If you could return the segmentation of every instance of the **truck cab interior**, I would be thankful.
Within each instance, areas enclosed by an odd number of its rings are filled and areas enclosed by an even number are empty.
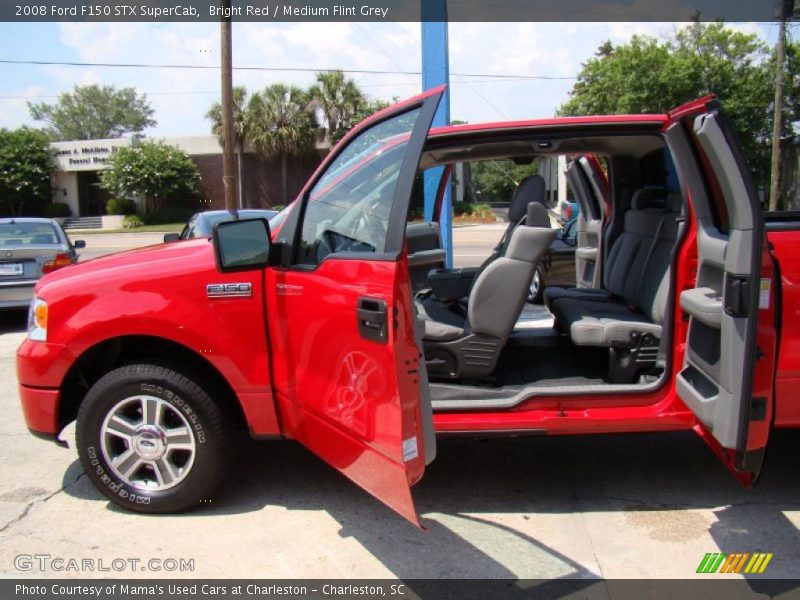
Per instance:
[[[536,396],[638,393],[658,388],[668,370],[672,346],[671,322],[675,309],[675,263],[686,228],[686,210],[670,154],[661,136],[625,132],[516,136],[512,139],[463,140],[449,144],[438,140],[422,154],[420,170],[445,166],[444,177],[453,163],[568,155],[568,187],[580,206],[575,264],[576,287],[545,287],[543,306],[526,303],[532,276],[555,236],[538,175],[521,180],[510,203],[508,227],[495,250],[479,268],[434,268],[423,258],[440,257],[435,224],[409,224],[407,238],[417,312],[426,322],[422,341],[434,409],[453,410],[479,406],[485,409],[510,407]]]

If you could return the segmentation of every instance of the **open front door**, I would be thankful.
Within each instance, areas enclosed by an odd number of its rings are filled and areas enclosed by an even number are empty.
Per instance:
[[[773,408],[773,379],[776,347],[775,304],[772,260],[767,249],[760,207],[747,165],[731,129],[714,100],[705,99],[673,111],[668,138],[690,192],[697,225],[697,275],[695,287],[683,291],[680,296],[681,310],[690,319],[683,367],[677,377],[677,390],[681,399],[697,416],[701,424],[697,430],[726,464],[747,485],[759,474],[769,431]]]
[[[435,442],[425,369],[415,337],[415,318],[405,237],[409,201],[424,142],[443,89],[439,88],[394,106],[360,125],[337,145],[303,191],[298,209],[292,212],[275,240],[281,247],[282,264],[267,269],[266,297],[274,386],[285,436],[293,437],[339,471],[406,518],[419,525],[410,490],[435,454]]]
[[[600,288],[602,280],[602,242],[605,206],[604,195],[598,173],[593,171],[600,166],[586,156],[579,156],[570,163],[566,175],[569,186],[580,208],[577,220],[577,244],[575,252],[576,287],[589,288]]]

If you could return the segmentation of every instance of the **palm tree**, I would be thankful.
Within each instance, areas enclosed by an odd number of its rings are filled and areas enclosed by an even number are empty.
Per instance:
[[[309,95],[315,109],[320,110],[325,120],[328,137],[332,143],[338,141],[357,121],[355,117],[367,103],[367,99],[354,81],[346,77],[341,70],[316,73],[316,83],[309,88]]]
[[[247,110],[247,129],[250,142],[258,153],[267,158],[281,156],[281,168],[283,201],[284,205],[288,203],[287,164],[288,157],[301,157],[313,151],[317,141],[318,124],[306,92],[298,87],[277,83],[267,87],[251,96]]]
[[[247,95],[246,87],[236,85],[233,89],[233,123],[235,151],[237,159],[237,172],[239,205],[240,209],[245,205],[243,190],[243,178],[242,174],[243,164],[244,146],[248,139],[248,127],[246,99]],[[222,108],[220,102],[215,102],[204,116],[212,121],[212,133],[218,137],[220,144],[224,144],[222,121]]]

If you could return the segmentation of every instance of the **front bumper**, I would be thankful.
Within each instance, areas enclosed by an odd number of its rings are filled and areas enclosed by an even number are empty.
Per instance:
[[[23,281],[0,281],[0,309],[17,309],[28,308],[32,299],[34,294],[34,290],[37,280],[25,280]]]
[[[56,389],[38,388],[30,387],[20,384],[19,391],[24,416],[28,429],[37,436],[55,440],[58,433],[58,410],[60,390]]]
[[[17,350],[17,373],[19,384],[18,388],[24,417],[30,431],[40,437],[54,438],[59,432],[59,412],[60,388],[64,375],[72,362],[63,345],[29,340],[25,339]]]

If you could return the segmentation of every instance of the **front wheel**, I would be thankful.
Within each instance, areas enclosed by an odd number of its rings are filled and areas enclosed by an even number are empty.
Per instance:
[[[114,503],[130,510],[152,513],[177,512],[188,510],[207,500],[222,481],[227,464],[226,439],[222,414],[205,389],[189,378],[173,370],[149,364],[137,364],[118,368],[105,375],[92,386],[78,411],[76,435],[80,459],[92,483]]]
[[[545,286],[544,269],[538,265],[532,279],[528,295],[528,302],[535,303],[541,303]]]

